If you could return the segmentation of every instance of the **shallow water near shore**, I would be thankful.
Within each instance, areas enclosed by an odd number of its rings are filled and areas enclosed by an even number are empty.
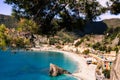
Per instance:
[[[9,50],[5,51],[1,51],[0,49],[0,80],[78,80],[76,79],[71,76],[66,75],[62,75],[57,77],[50,77],[49,74],[49,64],[52,63],[57,65],[71,72],[72,73],[76,71],[77,69],[77,62],[74,62],[76,61],[70,59],[70,57],[64,55],[64,54],[57,52],[44,52],[28,51],[19,51],[13,52]]]

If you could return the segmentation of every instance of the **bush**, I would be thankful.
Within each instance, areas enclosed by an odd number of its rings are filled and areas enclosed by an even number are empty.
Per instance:
[[[1,24],[0,27],[0,32],[4,32],[6,30],[6,26],[3,24]]]
[[[59,38],[63,44],[68,43],[73,43],[75,38],[75,35],[71,32],[67,32],[61,31],[57,33],[57,36],[59,36]]]
[[[81,40],[76,42],[75,47],[78,47],[84,40],[82,38]]]
[[[100,47],[99,45],[99,50],[102,51],[106,51],[107,50],[105,45],[101,45]]]
[[[104,68],[103,73],[106,79],[107,77],[109,80],[110,76],[110,70],[105,69]]]
[[[86,44],[88,47],[92,47],[92,44],[88,44],[90,43]]]
[[[84,49],[83,54],[88,55],[90,51],[89,50],[89,49],[86,50],[85,51]]]
[[[0,39],[0,48],[2,49],[6,47],[6,43],[4,39]]]
[[[85,39],[88,41],[90,41],[90,38],[88,34],[86,37],[85,35]]]
[[[119,51],[119,47],[117,46],[115,46],[115,48],[114,46],[112,50],[118,52]]]
[[[56,48],[61,49],[62,47],[58,45],[57,44]]]
[[[105,44],[100,44],[98,41],[96,44],[92,45],[93,49],[103,51],[107,51],[107,48]],[[109,50],[108,49],[108,51],[109,51]]]
[[[113,49],[109,46],[108,46],[106,51],[109,52]]]
[[[118,34],[119,36],[120,28],[120,27],[115,27],[117,28],[107,28],[109,29],[105,32],[111,34],[106,37],[110,38],[110,40],[116,39],[115,38]]]
[[[96,43],[92,46],[94,49],[100,49],[98,48],[102,45],[98,42]]]
[[[32,33],[38,33],[39,28],[38,30],[39,27],[38,26],[33,20],[21,19],[19,23],[18,24],[17,30],[20,31],[26,31],[24,32],[28,31]]]
[[[26,48],[30,46],[31,45],[30,40],[25,38],[18,37],[16,38],[11,39],[10,43],[11,47],[16,48]]]
[[[55,45],[53,44],[59,43],[59,39],[55,38],[49,38],[49,44],[51,45]]]

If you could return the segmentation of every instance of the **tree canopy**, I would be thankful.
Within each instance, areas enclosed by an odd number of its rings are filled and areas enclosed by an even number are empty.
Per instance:
[[[116,15],[120,13],[120,0],[110,0],[114,3],[111,5],[111,12],[112,14],[116,14]]]
[[[67,28],[67,30],[70,30],[74,28],[73,26],[76,24],[77,24],[77,26],[81,27],[82,25],[83,20],[92,21],[96,19],[96,17],[103,13],[106,9],[100,5],[97,1],[98,0],[5,0],[5,3],[9,4],[13,6],[13,12],[12,14],[18,18],[24,17],[25,18],[32,19],[39,25],[40,31],[40,32],[44,34],[53,33],[58,30],[62,28]],[[113,3],[110,9],[111,9],[112,13],[116,14],[120,11],[118,7],[120,6],[119,4],[119,0],[110,0],[114,2]],[[117,7],[118,9],[115,8]]]

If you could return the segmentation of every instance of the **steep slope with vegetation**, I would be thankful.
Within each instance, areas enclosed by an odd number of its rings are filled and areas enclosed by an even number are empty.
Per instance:
[[[18,20],[15,18],[11,16],[5,15],[0,14],[0,24],[3,24],[9,28],[12,28],[17,26],[17,24]]]
[[[103,20],[103,21],[108,27],[109,28],[113,28],[120,27],[120,19],[115,18],[111,19]]]

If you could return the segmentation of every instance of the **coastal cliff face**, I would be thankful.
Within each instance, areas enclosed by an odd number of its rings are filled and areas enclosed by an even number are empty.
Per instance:
[[[111,72],[111,76],[110,80],[120,80],[120,51],[116,59],[113,64]]]

